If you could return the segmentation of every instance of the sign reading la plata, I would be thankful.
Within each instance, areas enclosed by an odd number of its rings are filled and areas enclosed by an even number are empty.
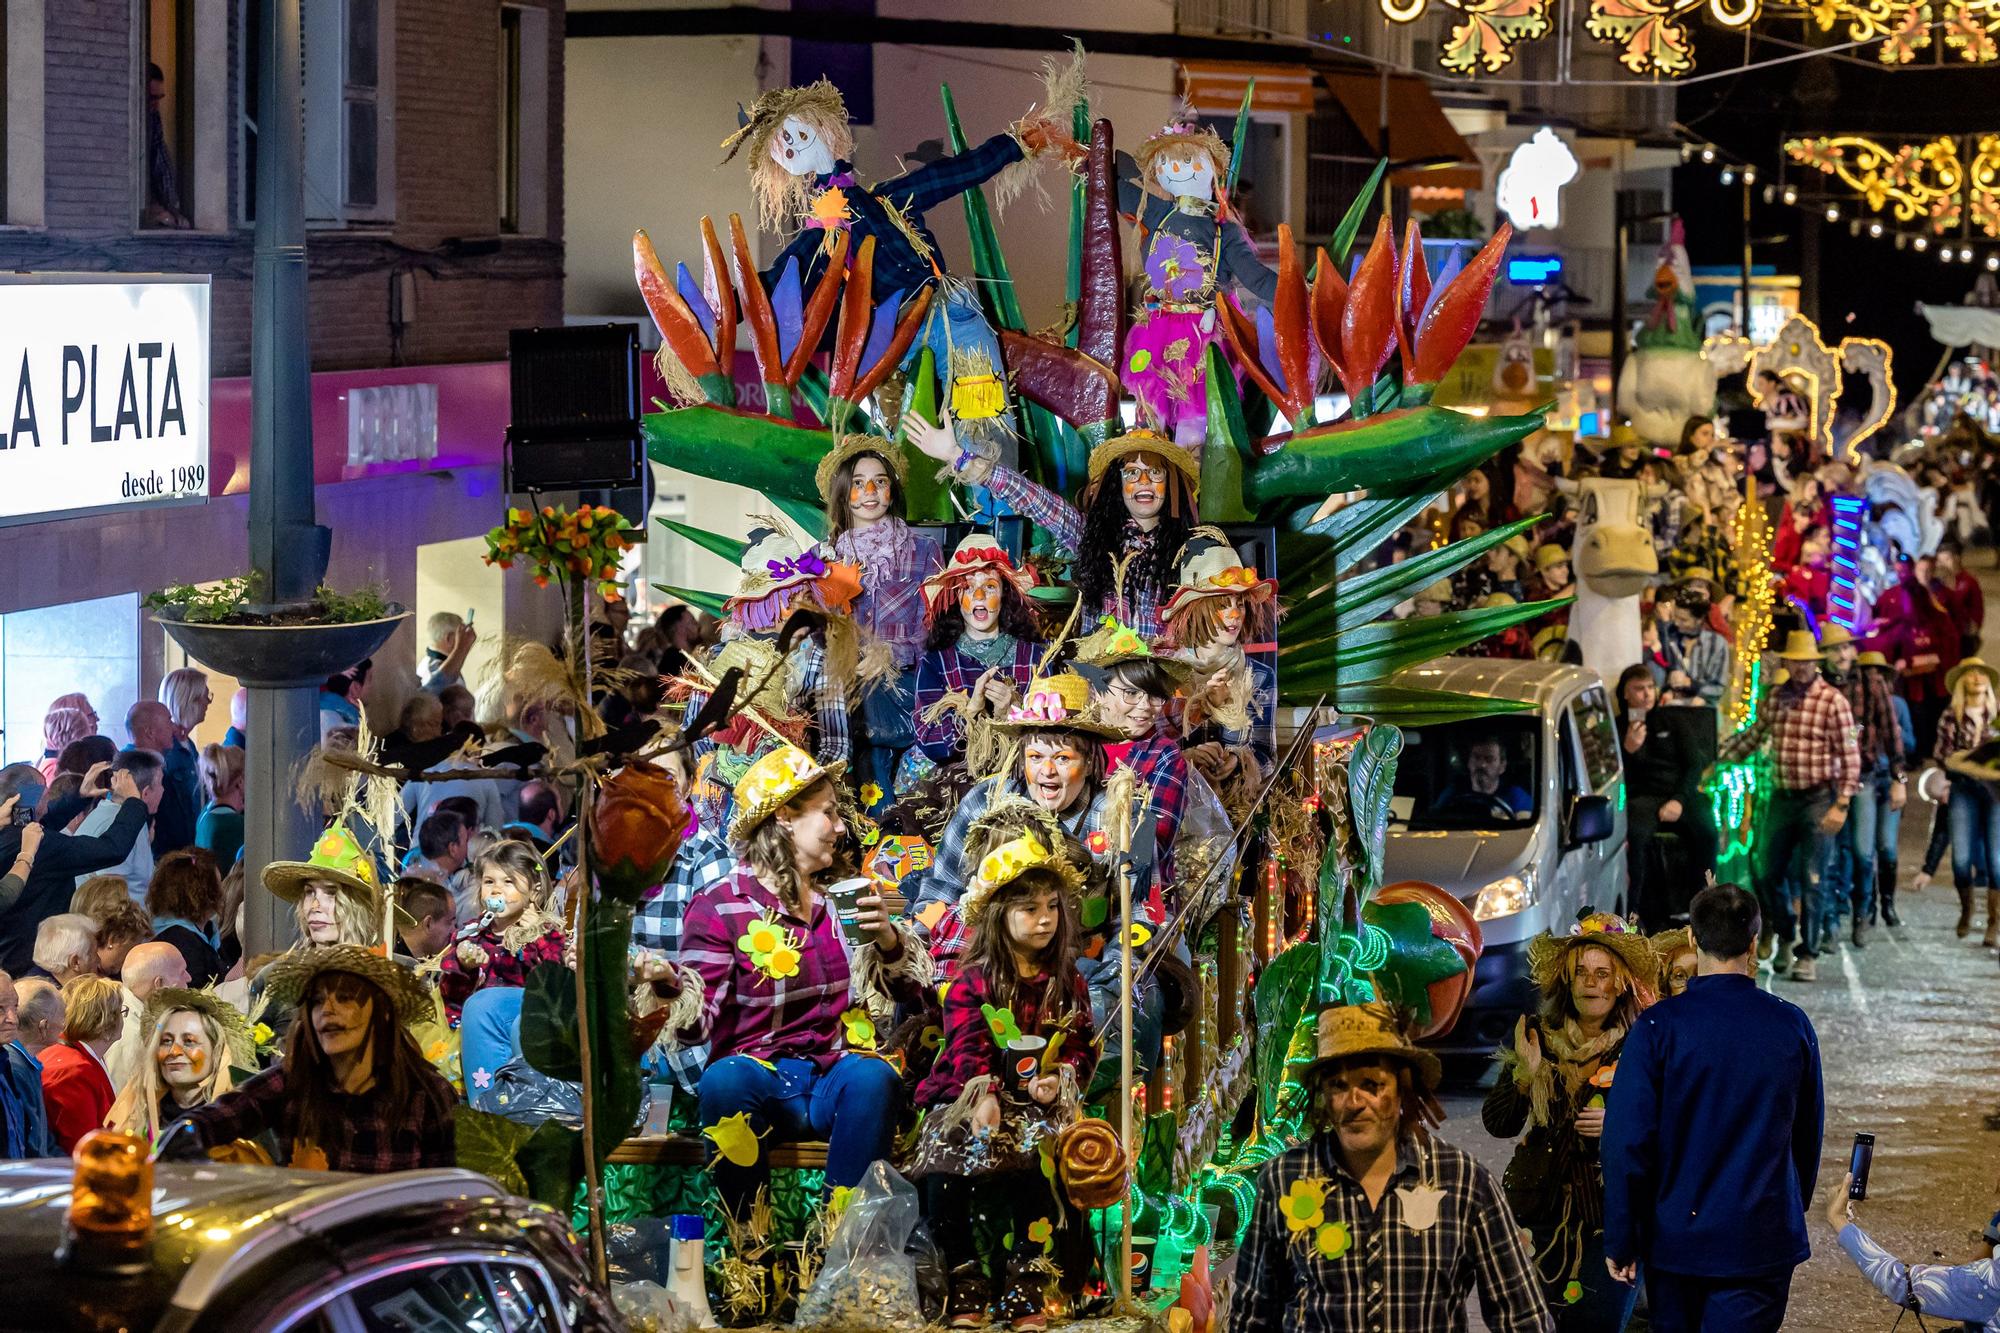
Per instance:
[[[30,274],[0,277],[0,523],[208,494],[210,285],[207,277]]]

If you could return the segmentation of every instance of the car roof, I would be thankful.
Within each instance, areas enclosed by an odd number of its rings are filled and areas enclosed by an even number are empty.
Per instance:
[[[1393,678],[1393,684],[1541,705],[1563,700],[1590,686],[1602,684],[1601,677],[1588,669],[1557,662],[1477,657],[1443,657],[1398,671]]]

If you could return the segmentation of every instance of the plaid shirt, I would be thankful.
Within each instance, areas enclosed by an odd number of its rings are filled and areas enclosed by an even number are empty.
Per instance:
[[[1025,784],[1017,777],[996,775],[978,781],[967,791],[940,837],[933,864],[925,873],[922,887],[908,909],[913,914],[933,901],[955,906],[977,866],[968,861],[967,841],[972,823],[983,814],[996,795],[1012,795],[1032,799]],[[1060,819],[1066,831],[1090,847],[1093,835],[1103,832],[1104,794],[1101,789],[1093,793],[1082,811],[1073,810]]]
[[[1855,667],[1842,678],[1827,674],[1828,681],[1842,693],[1861,728],[1858,747],[1863,772],[1873,772],[1885,762],[1892,776],[1901,781],[1908,763],[1896,719],[1893,696],[1884,674]]]
[[[925,632],[922,582],[942,568],[942,555],[938,542],[931,536],[911,530],[901,519],[892,517],[873,528],[849,530],[830,543],[838,560],[861,566],[863,590],[853,609],[854,622],[888,644],[899,669],[909,670],[923,652]]]
[[[381,1084],[362,1094],[329,1093],[335,1121],[345,1128],[340,1142],[316,1145],[325,1155],[327,1169],[365,1174],[455,1166],[457,1159],[453,1127],[454,1089],[426,1066],[419,1072],[424,1085],[413,1100],[391,1105]],[[279,1139],[284,1161],[290,1162],[293,1152],[286,1101],[287,1073],[283,1063],[260,1073],[220,1098],[187,1114],[181,1122],[192,1124],[202,1147],[215,1147],[270,1132]]]
[[[1121,763],[1133,769],[1139,782],[1149,789],[1147,806],[1156,820],[1157,848],[1157,873],[1155,885],[1174,881],[1174,846],[1187,800],[1188,766],[1179,743],[1161,730],[1151,736],[1125,745],[1113,744],[1106,749],[1114,768]],[[1157,919],[1159,912],[1157,890],[1150,897],[1149,907]]]
[[[1941,763],[1956,754],[1970,750],[1984,743],[1993,733],[1994,718],[1991,713],[1961,714],[1957,709],[1947,708],[1939,717],[1932,756]]]
[[[1047,530],[1058,547],[1074,555],[1080,551],[1085,525],[1083,515],[1062,497],[1013,470],[996,463],[984,485],[1018,514]],[[1128,602],[1123,620],[1148,641],[1161,637],[1164,627],[1161,615],[1162,589],[1141,584],[1127,586]],[[1154,532],[1127,520],[1122,547],[1127,554],[1146,550],[1155,539]],[[1102,604],[1084,609],[1093,618],[1115,608]]]
[[[1689,677],[1701,698],[1710,703],[1718,703],[1727,688],[1733,669],[1733,652],[1723,636],[1704,625],[1693,636],[1685,635],[1670,622],[1659,627],[1660,649],[1656,659],[1663,672],[1662,681],[1674,671],[1683,672]]]
[[[972,1079],[981,1075],[1002,1077],[1002,1052],[980,1006],[1000,1006],[1002,997],[980,967],[972,966],[962,970],[944,994],[943,1041],[932,1068],[915,1093],[916,1107],[927,1108],[953,1102]],[[1091,1038],[1092,1014],[1088,985],[1080,973],[1072,970],[1066,1012],[1059,1016],[1042,1014],[1043,985],[1038,981],[1021,984],[1009,1008],[1022,1035],[1052,1037],[1060,1030],[1068,1033],[1057,1061],[1072,1068],[1079,1090],[1087,1087],[1097,1062]]]
[[[543,934],[529,941],[517,952],[505,948],[502,931],[491,926],[467,938],[455,941],[440,957],[438,985],[449,1022],[456,1027],[463,1004],[476,991],[487,987],[524,988],[528,972],[541,963],[563,963],[566,940],[560,925],[553,925]],[[485,952],[488,961],[476,968],[469,969],[458,958],[458,948],[468,943]]]
[[[1854,737],[1854,715],[1844,695],[1814,671],[1801,698],[1789,684],[1766,693],[1755,724],[1726,738],[1718,748],[1719,762],[1739,763],[1769,743],[1779,787],[1796,791],[1832,784],[1840,797],[1851,797],[1858,785],[1861,761]]]
[[[932,721],[924,721],[924,714],[951,692],[969,693],[974,683],[987,667],[955,646],[925,653],[918,666],[915,690],[915,734],[917,747],[936,764],[943,765],[963,757],[965,748],[965,722],[955,713],[947,713]],[[1005,665],[1005,674],[1018,689],[1025,690],[1034,677],[1035,667],[1045,645],[1017,640],[1011,662]]]
[[[922,217],[929,209],[978,186],[1024,156],[1021,143],[1011,135],[1002,133],[965,152],[931,162],[871,188],[857,185],[851,161],[836,161],[833,174],[814,177],[814,195],[840,184],[846,200],[850,264],[867,236],[874,236],[873,293],[879,303],[890,293],[910,293],[936,279],[944,266],[936,260],[939,244]],[[774,288],[789,260],[798,259],[802,283],[809,289],[825,266],[825,230],[808,227],[799,232],[764,275],[765,286]],[[889,216],[894,209],[922,245],[913,244],[905,229]]]
[[[632,947],[659,953],[673,960],[680,954],[684,915],[693,898],[726,877],[735,868],[736,860],[721,836],[704,828],[683,844],[665,882],[636,912],[632,934]],[[688,1093],[698,1093],[701,1074],[709,1061],[706,1043],[674,1047],[662,1041],[649,1052],[649,1059],[661,1061],[676,1083]]]
[[[707,1039],[713,1059],[742,1054],[767,1062],[785,1058],[808,1059],[823,1073],[840,1057],[846,1046],[842,1015],[854,1006],[854,969],[836,920],[821,900],[815,901],[809,922],[798,919],[743,863],[690,903],[682,922],[681,963],[700,975],[703,987],[702,1006],[694,1028],[683,1030],[682,1039]],[[797,953],[796,969],[777,978],[738,944],[759,920],[774,922],[791,934]],[[923,998],[915,967],[905,967],[922,945],[906,930],[901,953],[890,968],[897,999],[917,1005]]]
[[[1521,1231],[1491,1173],[1463,1151],[1432,1137],[1421,1148],[1406,1137],[1399,1146],[1396,1167],[1376,1209],[1345,1167],[1335,1136],[1327,1132],[1271,1161],[1260,1173],[1251,1225],[1237,1257],[1230,1333],[1462,1333],[1467,1328],[1466,1299],[1476,1286],[1485,1325],[1495,1333],[1543,1333],[1554,1328]],[[1280,1203],[1295,1184],[1310,1178],[1326,1190],[1320,1225],[1343,1224],[1348,1244],[1338,1258],[1324,1258],[1316,1246],[1317,1227],[1293,1231]],[[1442,1192],[1433,1225],[1417,1228],[1400,1191],[1428,1184]]]
[[[844,682],[830,679],[825,673],[825,650],[809,640],[794,647],[791,662],[787,665],[790,681],[787,691],[787,705],[795,711],[810,715],[815,726],[809,750],[824,763],[851,759],[848,701]],[[734,800],[726,793],[719,810],[701,809],[703,823],[726,829]],[[708,691],[695,690],[689,693],[683,716],[684,724],[692,721],[708,698]],[[692,747],[697,760],[717,747],[713,740],[703,739]]]

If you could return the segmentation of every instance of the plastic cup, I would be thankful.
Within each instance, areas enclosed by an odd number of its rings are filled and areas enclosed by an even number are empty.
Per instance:
[[[1157,1248],[1156,1236],[1135,1234],[1132,1239],[1131,1282],[1133,1291],[1140,1292],[1152,1289],[1154,1260]]]
[[[1024,1096],[1027,1083],[1040,1074],[1042,1061],[1048,1043],[1046,1037],[1024,1035],[1011,1040],[1006,1053],[1006,1083],[1011,1091]]]

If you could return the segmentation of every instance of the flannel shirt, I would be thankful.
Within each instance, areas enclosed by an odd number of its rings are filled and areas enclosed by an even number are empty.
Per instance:
[[[1956,754],[1976,748],[1991,737],[1995,718],[1988,712],[1961,714],[1957,709],[1947,708],[1939,717],[1932,756],[1941,763]]]
[[[852,162],[837,160],[832,173],[815,176],[811,190],[815,196],[838,185],[846,199],[849,265],[858,255],[864,238],[874,236],[873,293],[879,305],[888,293],[913,293],[942,274],[937,241],[923,219],[930,208],[979,186],[1024,156],[1022,144],[1010,134],[1002,133],[969,150],[918,167],[897,178],[867,188],[856,183]],[[763,275],[766,288],[774,288],[789,261],[798,260],[802,284],[809,289],[825,267],[827,233],[818,227],[804,227]],[[902,226],[890,217],[891,209],[902,217]],[[912,244],[911,231],[922,245]]]
[[[1863,772],[1872,772],[1886,763],[1888,770],[1896,780],[1901,780],[1906,772],[1908,760],[1897,725],[1893,697],[1884,674],[1855,667],[1844,676],[1827,675],[1827,679],[1842,693],[1861,728],[1858,749]]]
[[[148,107],[148,195],[150,204],[157,205],[177,215],[183,214],[176,171],[164,132],[163,118],[159,112]]]
[[[452,1087],[426,1065],[420,1069],[418,1096],[406,1102],[390,1104],[384,1084],[359,1094],[329,1092],[335,1120],[345,1131],[339,1142],[315,1145],[325,1154],[327,1170],[374,1174],[405,1170],[454,1167],[458,1161],[452,1120],[457,1097]],[[213,1102],[189,1112],[179,1123],[191,1124],[202,1147],[214,1147],[272,1132],[280,1141],[283,1162],[290,1162],[294,1151],[287,1102],[287,1071],[283,1063],[261,1072]]]
[[[735,858],[721,836],[704,828],[683,843],[666,881],[637,909],[631,940],[635,948],[658,952],[671,960],[680,954],[685,913],[694,898],[727,876],[735,867]],[[708,1062],[707,1044],[676,1046],[661,1041],[654,1049],[675,1082],[685,1091],[698,1095],[701,1074]]]
[[[1705,521],[1699,525],[1683,526],[1678,541],[1667,553],[1667,568],[1672,579],[1676,581],[1686,577],[1691,570],[1703,567],[1715,576],[1717,597],[1737,591],[1738,577],[1734,554],[1718,528],[1713,523]]]
[[[932,536],[911,530],[900,518],[890,517],[874,528],[845,531],[831,543],[836,559],[861,566],[862,592],[853,607],[853,620],[888,645],[898,668],[907,671],[923,652],[925,634],[922,583],[941,569],[943,559],[938,542]]]
[[[978,781],[967,791],[940,836],[933,864],[924,874],[924,883],[908,909],[913,914],[931,902],[955,906],[978,865],[969,861],[967,844],[970,828],[999,794],[1033,799],[1026,786],[1017,776],[995,775]],[[1103,831],[1104,793],[1101,788],[1091,794],[1088,803],[1080,810],[1073,809],[1060,818],[1065,831],[1090,847],[1094,836]]]
[[[1400,1141],[1394,1173],[1375,1209],[1343,1163],[1335,1134],[1322,1133],[1266,1164],[1259,1176],[1251,1225],[1237,1257],[1230,1333],[1462,1333],[1467,1328],[1466,1299],[1476,1287],[1485,1325],[1495,1333],[1545,1333],[1553,1327],[1522,1233],[1491,1173],[1464,1152],[1438,1139]],[[1340,1224],[1346,1228],[1347,1247],[1336,1259],[1323,1258],[1316,1247],[1317,1227],[1293,1231],[1281,1202],[1295,1184],[1308,1178],[1325,1186],[1321,1225]],[[1428,1183],[1442,1192],[1433,1224],[1418,1230],[1405,1219],[1407,1206],[1399,1191]]]
[[[1086,523],[1080,511],[1060,496],[1005,465],[994,464],[984,485],[1018,514],[1048,531],[1057,546],[1072,555],[1079,553]],[[1161,613],[1164,600],[1161,588],[1139,584],[1128,586],[1124,620],[1142,637],[1150,641],[1161,637],[1164,628]],[[1129,519],[1124,527],[1123,550],[1129,554],[1149,549],[1156,535]],[[1086,616],[1094,618],[1116,608],[1104,604],[1084,608]]]
[[[1665,672],[1682,671],[1689,677],[1701,698],[1710,703],[1718,703],[1728,684],[1733,670],[1733,653],[1728,643],[1721,635],[1704,625],[1692,636],[1684,635],[1671,623],[1661,625],[1659,661]]]
[[[1769,744],[1779,788],[1796,791],[1832,784],[1840,798],[1851,797],[1858,786],[1861,764],[1854,736],[1854,715],[1844,695],[1814,671],[1801,698],[1790,684],[1766,693],[1755,724],[1726,738],[1718,748],[1718,762],[1737,763]]]
[[[467,938],[457,940],[443,951],[439,961],[438,986],[450,1024],[456,1028],[463,1005],[475,991],[488,987],[524,988],[528,972],[541,963],[564,963],[565,936],[559,925],[553,923],[545,933],[527,942],[517,953],[503,945],[503,932],[491,925]],[[458,949],[468,943],[486,952],[487,962],[470,970],[458,959]]]
[[[683,1041],[706,1038],[713,1060],[741,1054],[766,1062],[787,1058],[810,1060],[822,1074],[843,1054],[846,1044],[842,1016],[858,1003],[853,997],[854,966],[836,920],[822,900],[815,900],[809,921],[795,917],[746,865],[740,864],[690,904],[682,920],[681,964],[699,975],[703,988],[701,1011],[693,1027],[678,1034]],[[797,969],[782,977],[774,977],[738,944],[759,919],[777,923],[796,940]],[[915,1005],[924,999],[914,959],[921,943],[905,929],[901,954],[885,968],[898,1000]],[[855,952],[873,951],[872,943]]]
[[[1157,850],[1155,886],[1172,882],[1174,877],[1174,846],[1187,800],[1188,766],[1179,743],[1161,729],[1152,735],[1130,743],[1107,745],[1107,754],[1114,768],[1121,763],[1133,770],[1139,782],[1148,788],[1147,807],[1156,821]],[[1159,908],[1157,889],[1150,905],[1156,916]]]
[[[942,1042],[932,1069],[920,1085],[914,1099],[918,1109],[954,1102],[973,1078],[984,1075],[999,1078],[1003,1075],[1002,1052],[980,1006],[1002,1007],[998,989],[977,965],[964,968],[945,991]],[[1073,1071],[1079,1091],[1087,1087],[1096,1065],[1089,990],[1081,973],[1071,970],[1067,1011],[1060,1015],[1042,1013],[1044,986],[1040,978],[1021,983],[1009,1008],[1022,1035],[1053,1037],[1059,1030],[1068,1032],[1056,1060]]]
[[[987,667],[955,646],[925,653],[918,665],[915,689],[915,733],[917,749],[939,766],[963,757],[965,749],[965,722],[954,712],[945,714],[932,721],[924,721],[925,713],[951,692],[968,692]],[[1025,690],[1034,677],[1036,665],[1045,646],[1031,641],[1016,641],[1012,662],[1006,665],[1006,674],[1018,689]]]

